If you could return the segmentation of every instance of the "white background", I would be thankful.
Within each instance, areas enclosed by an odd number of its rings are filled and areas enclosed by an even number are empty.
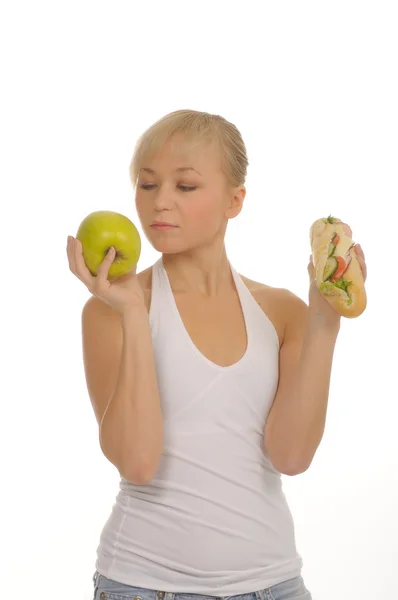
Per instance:
[[[67,270],[66,239],[90,211],[108,209],[126,213],[139,227],[128,168],[136,139],[151,123],[172,110],[189,108],[219,113],[237,125],[246,141],[250,162],[245,209],[229,227],[226,246],[231,261],[241,274],[268,284],[287,288],[308,301],[309,227],[315,219],[332,214],[351,224],[355,241],[362,244],[368,264],[368,309],[358,320],[343,320],[334,360],[326,432],[309,472],[294,478],[284,477],[285,490],[295,519],[298,548],[304,560],[303,577],[315,600],[395,598],[398,555],[397,332],[397,297],[395,240],[398,181],[397,3],[390,1],[288,1],[136,2],[70,1],[3,2],[0,14],[1,92],[2,319],[1,420],[1,593],[4,598],[26,597],[43,600],[91,599],[96,547],[118,489],[118,472],[100,453],[96,423],[85,387],[81,349],[81,309],[90,292]],[[159,257],[144,237],[139,271]]]

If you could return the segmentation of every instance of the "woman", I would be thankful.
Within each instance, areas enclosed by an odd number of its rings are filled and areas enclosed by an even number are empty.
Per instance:
[[[294,476],[307,470],[323,435],[333,353],[341,319],[316,290],[312,263],[308,267],[310,278],[309,306],[291,292],[253,281],[238,274],[228,260],[224,240],[228,221],[240,214],[245,196],[245,177],[248,163],[245,146],[237,127],[218,116],[188,110],[171,113],[153,125],[138,141],[130,169],[136,192],[136,207],[145,236],[162,257],[152,267],[109,283],[107,273],[116,253],[111,248],[95,278],[84,265],[80,241],[68,237],[69,267],[92,293],[82,312],[84,363],[88,390],[99,426],[101,450],[122,476],[115,506],[101,534],[94,577],[95,599],[139,597],[143,600],[170,599],[189,594],[206,597],[245,596],[245,600],[309,600],[311,596],[301,576],[302,560],[295,547],[294,524],[281,486],[281,473]],[[365,274],[366,269],[362,251],[357,252]]]

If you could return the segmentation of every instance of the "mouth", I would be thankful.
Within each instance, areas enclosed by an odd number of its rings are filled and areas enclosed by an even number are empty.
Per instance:
[[[155,222],[151,224],[151,228],[155,229],[156,230],[168,230],[178,228],[176,227],[178,226],[167,223],[159,223]]]

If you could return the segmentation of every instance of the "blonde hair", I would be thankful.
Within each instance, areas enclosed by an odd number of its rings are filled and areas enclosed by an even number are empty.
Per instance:
[[[248,164],[247,151],[241,135],[235,125],[218,115],[191,110],[178,110],[167,115],[156,122],[143,133],[137,142],[130,165],[130,178],[135,187],[143,160],[163,146],[174,134],[182,134],[186,140],[192,142],[192,146],[214,141],[218,143],[220,150],[223,171],[231,187],[237,187],[245,184]]]

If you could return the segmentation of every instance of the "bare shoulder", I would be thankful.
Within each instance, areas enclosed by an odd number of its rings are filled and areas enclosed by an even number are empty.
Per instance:
[[[289,322],[305,321],[307,316],[308,306],[301,298],[286,288],[279,288],[267,285],[250,279],[242,275],[240,275],[246,286],[260,307],[273,324],[278,334],[280,345],[282,347],[286,332],[286,328]]]

